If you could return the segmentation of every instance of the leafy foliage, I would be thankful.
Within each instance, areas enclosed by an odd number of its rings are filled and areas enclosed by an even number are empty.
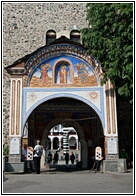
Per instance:
[[[9,150],[8,146],[4,146],[6,147],[3,147],[3,155],[8,155],[9,151]]]
[[[84,46],[88,48],[87,52],[91,55],[92,53],[102,64],[102,68],[107,71],[104,72],[104,76],[102,82],[105,82],[109,78],[114,85],[116,90],[118,94],[128,99],[132,104],[133,96],[133,3],[88,3],[87,6],[87,20],[90,27],[82,29],[82,41]]]

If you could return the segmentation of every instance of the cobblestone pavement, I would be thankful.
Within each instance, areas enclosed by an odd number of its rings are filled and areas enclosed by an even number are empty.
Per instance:
[[[103,193],[110,194],[126,194],[124,193],[130,194],[134,193],[133,188],[134,190],[133,183],[134,179],[133,178],[133,170],[130,170],[126,173],[119,173],[111,172],[105,173],[97,172],[99,173],[90,172],[90,170],[74,171],[58,171],[51,169],[52,170],[43,171],[42,170],[40,174],[13,174],[5,173],[3,176],[3,194],[9,195],[14,193],[23,194],[45,194],[51,193],[54,194],[67,194],[65,193],[72,194],[92,194],[105,194]]]

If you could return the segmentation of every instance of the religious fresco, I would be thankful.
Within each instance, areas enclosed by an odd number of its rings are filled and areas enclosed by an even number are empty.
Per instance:
[[[57,57],[53,57],[47,60],[42,61],[42,62],[34,71],[33,69],[33,74],[30,81],[30,87],[58,87],[62,86],[67,87],[75,87],[94,86],[98,86],[98,82],[96,77],[95,74],[93,66],[87,64],[87,63],[80,59],[72,56],[61,56]]]
[[[55,76],[55,83],[58,84],[69,84],[70,82],[70,70],[69,65],[62,63],[60,63],[57,67],[56,65]]]

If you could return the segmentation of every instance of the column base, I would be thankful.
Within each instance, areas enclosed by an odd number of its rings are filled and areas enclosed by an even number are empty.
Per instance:
[[[126,159],[119,159],[115,160],[103,160],[103,173],[110,172],[108,171],[113,172],[118,172],[123,173],[127,172]]]
[[[16,162],[10,163],[12,162],[7,162],[6,165],[5,171],[7,172],[11,172],[24,173],[24,162],[20,162],[14,163]]]

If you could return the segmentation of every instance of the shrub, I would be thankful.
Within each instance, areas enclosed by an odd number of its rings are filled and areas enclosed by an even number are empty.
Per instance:
[[[4,146],[6,147],[3,147],[3,155],[8,155],[9,151],[9,147],[8,146]]]

